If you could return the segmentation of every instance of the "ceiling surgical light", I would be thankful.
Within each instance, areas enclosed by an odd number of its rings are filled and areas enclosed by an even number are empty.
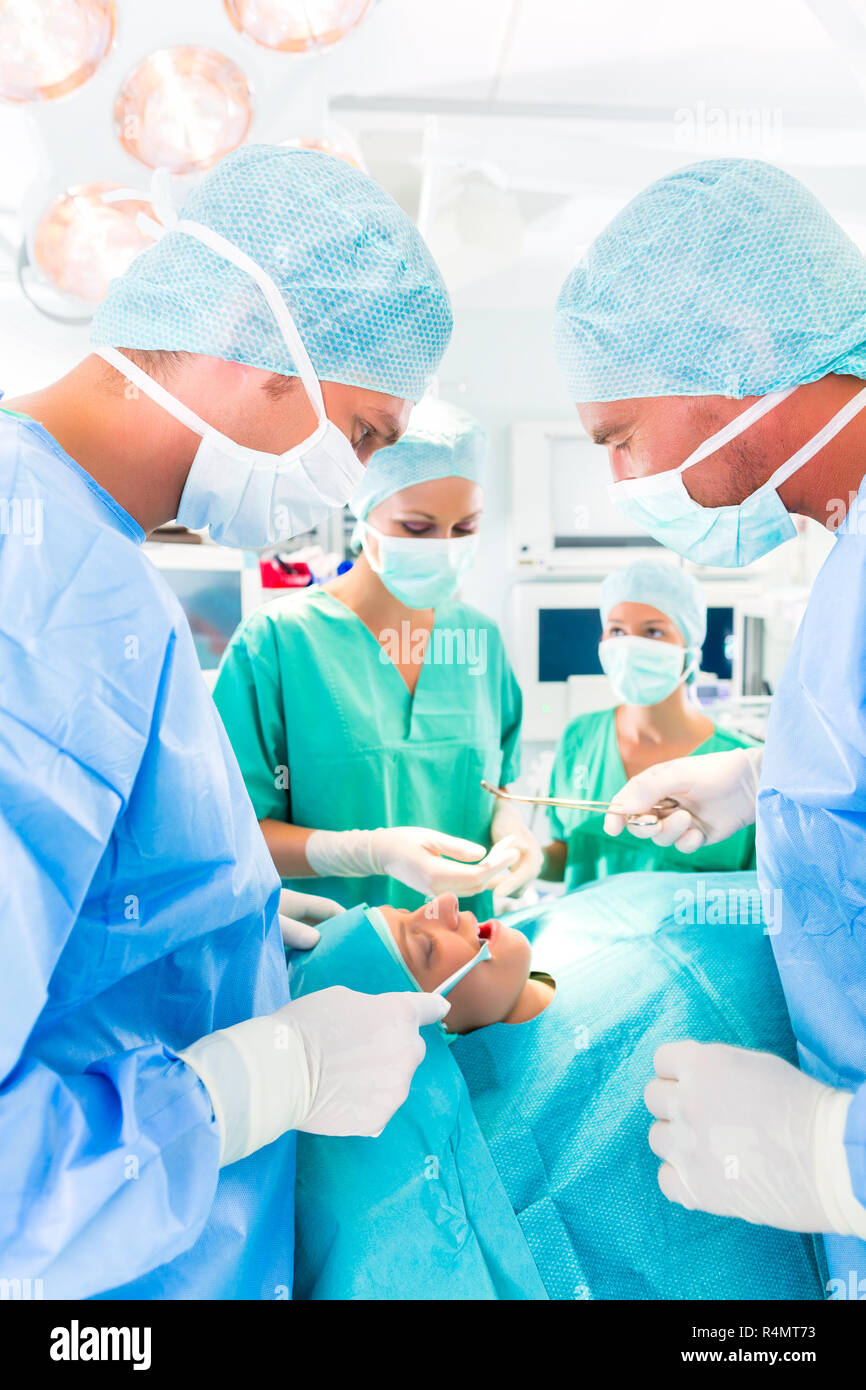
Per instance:
[[[110,49],[114,40],[116,16],[113,0],[4,0],[0,5],[0,97],[13,102],[50,101],[72,92],[90,78]]]
[[[178,175],[205,170],[245,141],[252,119],[252,95],[248,80],[237,65],[218,51],[200,47],[180,46],[155,51],[132,72],[117,94],[114,111],[115,128],[120,142],[131,155],[150,168],[166,167]]]
[[[138,211],[153,216],[153,209],[145,202],[104,203],[103,195],[122,186],[112,182],[99,182],[68,189],[59,195],[41,215],[33,236],[33,260],[44,275],[62,292],[93,306],[104,298],[111,279],[123,273],[137,254],[153,243],[153,239],[135,224]]]
[[[263,46],[277,50],[300,53],[336,43],[361,21],[370,7],[370,0],[224,0],[225,8],[233,25]]]

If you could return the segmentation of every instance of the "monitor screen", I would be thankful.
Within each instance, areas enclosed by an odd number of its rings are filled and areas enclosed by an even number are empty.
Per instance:
[[[715,674],[720,680],[730,680],[732,675],[734,616],[733,608],[723,607],[708,608],[707,619],[707,634],[703,647],[701,668],[707,672]]]
[[[602,675],[597,649],[603,631],[598,608],[541,608],[539,612],[539,667],[538,678],[540,682],[564,682],[572,675]]]
[[[538,614],[539,627],[538,634],[539,641],[538,680],[542,682],[564,682],[571,676],[598,676],[603,674],[598,658],[597,648],[603,631],[598,608],[540,608]],[[733,607],[715,607],[708,610],[707,636],[704,644],[701,668],[724,680],[730,679],[732,674]]]

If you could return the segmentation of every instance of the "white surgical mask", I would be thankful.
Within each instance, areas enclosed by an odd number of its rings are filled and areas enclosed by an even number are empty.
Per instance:
[[[345,505],[359,485],[365,471],[346,436],[326,415],[320,383],[285,301],[273,279],[237,246],[202,224],[186,219],[164,217],[168,225],[161,227],[146,218],[148,229],[180,231],[197,239],[247,273],[258,284],[278,324],[319,423],[313,434],[281,455],[241,446],[202,419],[114,347],[96,347],[95,351],[181,423],[202,437],[182,493],[176,517],[179,523],[196,530],[207,526],[212,540],[227,546],[262,549],[308,531],[331,512]]]
[[[768,480],[740,504],[718,507],[702,507],[688,493],[682,479],[683,472],[716,452],[795,391],[796,386],[765,395],[701,445],[678,468],[639,478],[622,480],[609,485],[609,494],[620,512],[653,537],[682,556],[698,563],[728,567],[745,566],[797,534],[794,522],[779,495],[778,488],[812,458],[866,406],[866,386],[859,392],[809,441],[774,472]]]
[[[648,706],[661,702],[687,679],[697,666],[698,656],[688,654],[689,650],[668,642],[635,636],[621,636],[604,639],[598,647],[600,663],[612,686],[617,699],[626,704]]]
[[[394,596],[409,607],[416,608],[435,607],[451,598],[473,563],[477,552],[478,534],[453,538],[396,537],[385,535],[363,520],[357,526],[362,538],[362,546],[370,566]],[[367,541],[370,534],[376,539],[378,555],[374,555]]]

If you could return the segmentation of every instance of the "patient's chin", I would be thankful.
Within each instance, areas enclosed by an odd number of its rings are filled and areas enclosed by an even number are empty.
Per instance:
[[[520,962],[521,966],[525,965],[525,977],[528,979],[532,949],[529,939],[519,929],[506,926],[501,929],[498,938],[499,951],[494,951],[494,960]]]

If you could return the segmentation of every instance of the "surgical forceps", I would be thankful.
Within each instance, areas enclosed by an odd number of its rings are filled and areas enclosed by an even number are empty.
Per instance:
[[[616,802],[612,802],[517,795],[496,787],[481,778],[482,788],[499,799],[527,804],[593,812],[606,812],[612,809],[616,815]],[[634,826],[648,828],[655,825],[668,814],[679,806],[679,802],[672,798],[666,797],[653,805],[650,812],[625,815],[626,824]]]

